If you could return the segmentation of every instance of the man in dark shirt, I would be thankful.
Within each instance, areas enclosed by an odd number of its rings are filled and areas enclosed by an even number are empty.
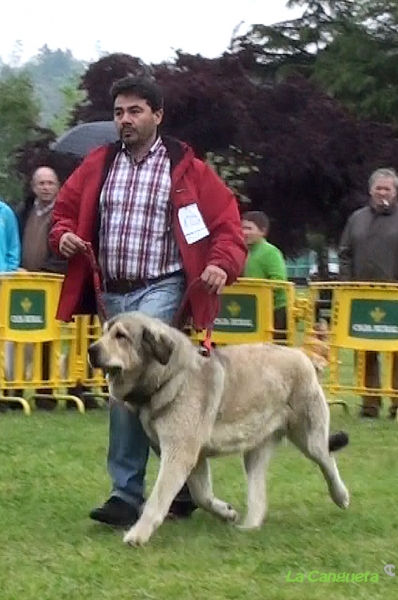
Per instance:
[[[398,176],[393,169],[380,168],[373,172],[369,180],[369,188],[370,200],[368,205],[354,212],[349,218],[342,235],[339,254],[341,278],[346,281],[365,281],[398,282],[398,215],[397,200]],[[365,387],[380,388],[379,358],[377,352],[370,351],[365,353]],[[363,396],[361,416],[374,418],[378,416],[381,405],[381,396]],[[393,354],[393,389],[398,389],[398,353]],[[398,398],[393,398],[390,410],[390,417],[395,418],[397,412]]]

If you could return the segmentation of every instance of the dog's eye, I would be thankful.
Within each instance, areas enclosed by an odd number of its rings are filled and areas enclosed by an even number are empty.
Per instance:
[[[126,339],[128,339],[127,338],[126,334],[121,331],[117,331],[115,334],[115,338],[119,340]]]

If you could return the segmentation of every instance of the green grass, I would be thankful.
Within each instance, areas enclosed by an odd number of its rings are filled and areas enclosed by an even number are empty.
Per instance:
[[[386,563],[398,564],[397,458],[398,454],[398,424],[383,418],[374,422],[359,422],[354,413],[345,417],[340,408],[332,407],[332,429],[347,429],[351,438],[351,444],[338,455],[340,471],[352,495],[352,507],[342,512],[329,499],[324,481],[318,469],[290,446],[282,445],[271,462],[268,480],[269,516],[261,531],[241,532],[200,511],[188,522],[167,522],[157,531],[147,547],[136,549],[123,545],[121,533],[91,522],[87,516],[89,509],[108,497],[109,485],[105,465],[107,442],[107,412],[101,411],[81,415],[60,410],[53,414],[36,413],[29,417],[16,413],[0,415],[1,436],[0,519],[0,600],[127,600],[210,599],[215,600],[292,599],[297,600],[383,598],[398,598],[398,576],[390,579],[382,569]],[[245,499],[245,484],[238,457],[212,460],[216,493],[243,511]],[[286,581],[288,571],[307,573],[315,570],[324,572],[379,573],[378,583],[295,583]],[[147,485],[152,486],[156,473],[157,459],[151,458]]]

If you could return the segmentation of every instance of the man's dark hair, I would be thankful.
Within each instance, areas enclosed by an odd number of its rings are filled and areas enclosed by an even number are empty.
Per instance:
[[[269,232],[270,222],[268,216],[264,212],[260,211],[248,211],[242,214],[242,220],[248,221],[254,223],[259,229],[263,231],[267,234]]]
[[[118,94],[129,94],[134,95],[141,99],[144,99],[150,107],[153,112],[157,111],[163,108],[163,95],[160,86],[152,79],[148,77],[138,77],[129,75],[115,82],[110,89],[110,94],[114,102]]]

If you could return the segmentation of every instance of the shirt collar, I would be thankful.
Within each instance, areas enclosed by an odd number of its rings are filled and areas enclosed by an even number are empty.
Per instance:
[[[38,217],[39,216],[40,217],[50,212],[53,208],[55,203],[55,198],[53,202],[49,204],[44,206],[40,204],[37,198],[36,198],[34,202],[34,209]]]
[[[150,156],[154,154],[158,151],[162,144],[162,141],[159,135],[155,140],[153,144],[146,155],[141,158],[138,162],[142,162],[145,160]],[[122,143],[121,152],[123,153],[134,162],[136,162],[129,151],[125,144],[126,143]]]

